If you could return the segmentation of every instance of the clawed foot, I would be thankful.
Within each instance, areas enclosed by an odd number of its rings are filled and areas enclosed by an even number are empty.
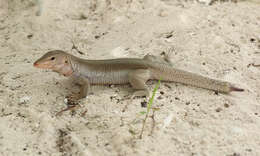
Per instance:
[[[73,105],[67,106],[67,108],[62,110],[57,113],[56,112],[56,116],[60,116],[63,112],[67,111],[71,111],[74,112],[79,106],[79,104],[75,104],[77,105]]]
[[[74,102],[80,99],[81,99],[80,94],[81,93],[73,93],[70,95],[66,96],[66,98],[68,101],[68,102],[72,101],[70,102]]]
[[[67,108],[66,108],[62,110],[57,113],[56,112],[56,116],[60,116],[63,112],[67,111],[76,112],[74,111],[80,107],[80,106],[78,102],[78,101],[80,98],[80,94],[76,93],[73,93],[73,94],[66,96],[66,100]],[[86,111],[82,113],[82,116],[86,114],[87,111]]]
[[[67,111],[76,112],[74,111],[80,107],[80,105],[78,104],[75,105],[67,106],[67,108],[62,110],[57,113],[56,112],[56,116],[60,116],[63,112]],[[84,117],[88,111],[87,108],[82,114],[81,112],[81,116]]]

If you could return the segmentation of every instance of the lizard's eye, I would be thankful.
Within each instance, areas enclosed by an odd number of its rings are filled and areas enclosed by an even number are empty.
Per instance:
[[[51,57],[51,60],[55,60],[55,57]]]

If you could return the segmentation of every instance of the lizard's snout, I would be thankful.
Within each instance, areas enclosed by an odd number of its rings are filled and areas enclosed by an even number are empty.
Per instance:
[[[37,60],[36,62],[34,62],[33,66],[37,68],[49,68],[49,66],[45,64],[41,63],[40,64]]]
[[[44,69],[54,69],[54,65],[49,63],[50,62],[45,62],[37,61],[33,63],[33,66],[37,68]]]
[[[33,63],[33,66],[37,68],[42,68],[42,67],[41,63],[38,63],[37,61]]]
[[[33,66],[36,67],[39,65],[37,62],[34,62]]]

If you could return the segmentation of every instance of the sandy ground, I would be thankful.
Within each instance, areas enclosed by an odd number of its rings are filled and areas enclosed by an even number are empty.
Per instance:
[[[224,2],[207,5],[191,1],[149,0],[140,1],[122,0],[76,0],[41,0],[41,8],[32,0],[0,0],[0,107],[0,156],[25,155],[52,155],[107,156],[144,155],[156,156],[160,155],[209,156],[256,156],[260,154],[260,67],[253,66],[260,63],[260,5],[257,1],[229,2]],[[138,139],[144,117],[140,112],[147,110],[140,105],[147,99],[138,98],[133,100],[125,98],[131,95],[132,89],[128,86],[99,86],[93,87],[93,94],[80,102],[81,108],[74,113],[66,112],[60,116],[54,115],[67,106],[64,102],[65,96],[78,88],[72,85],[71,80],[52,72],[39,70],[33,67],[32,63],[48,50],[61,49],[83,58],[97,59],[127,57],[142,57],[146,54],[160,55],[168,47],[174,47],[175,51],[172,59],[176,67],[235,83],[247,91],[240,93],[233,93],[229,95],[217,94],[211,91],[174,83],[162,83],[156,94],[154,107],[160,108],[154,114],[154,120],[148,119],[142,139]],[[155,87],[155,82],[148,82],[150,91]],[[80,115],[87,109],[85,116]],[[72,48],[74,43],[78,50]]]

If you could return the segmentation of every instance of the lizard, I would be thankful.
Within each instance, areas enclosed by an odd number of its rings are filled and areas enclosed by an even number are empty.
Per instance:
[[[53,50],[48,52],[33,63],[34,67],[44,69],[49,69],[53,71],[68,77],[72,76],[80,86],[80,90],[79,94],[70,95],[73,99],[78,100],[83,98],[87,96],[90,90],[92,84],[102,85],[111,84],[125,84],[130,83],[135,90],[133,97],[138,96],[149,96],[149,92],[146,85],[146,81],[150,80],[157,80],[180,83],[211,90],[227,94],[233,91],[244,91],[244,89],[236,87],[229,82],[215,79],[205,76],[191,72],[180,69],[174,68],[172,63],[168,56],[165,56],[164,58],[151,55],[146,55],[142,58],[122,58],[102,60],[89,60],[80,58],[61,50]]]

